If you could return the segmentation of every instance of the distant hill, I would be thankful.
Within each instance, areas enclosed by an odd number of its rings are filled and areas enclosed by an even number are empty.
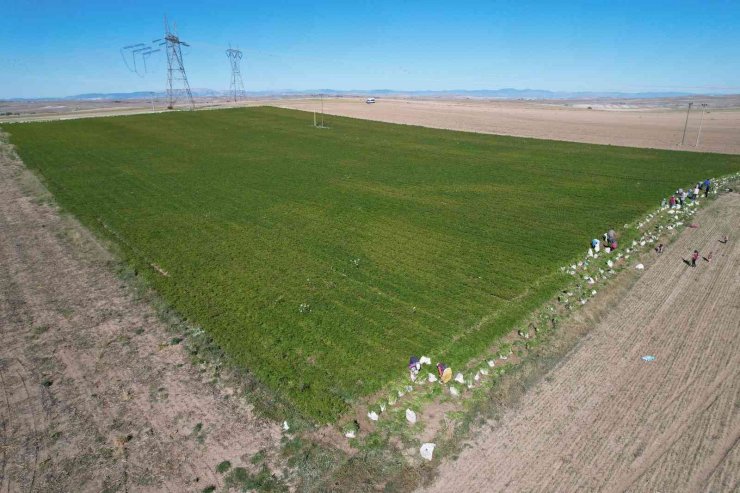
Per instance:
[[[567,92],[532,89],[503,88],[492,90],[485,89],[477,90],[454,90],[434,91],[430,90],[410,91],[387,89],[363,90],[340,90],[330,89],[255,91],[247,92],[253,96],[286,96],[317,95],[322,94],[332,96],[373,95],[394,95],[440,97],[464,97],[510,99],[583,99],[606,98],[657,98],[689,96],[693,93],[681,92],[644,92],[636,93],[614,92]],[[92,94],[82,94],[64,98],[81,100],[94,99],[139,99],[152,97],[150,92],[133,92],[131,93]],[[192,89],[193,95],[197,97],[221,97],[229,95],[229,91],[206,89]],[[155,97],[165,97],[165,92],[156,92]]]
[[[646,92],[636,93],[614,92],[570,92],[529,89],[504,88],[493,90],[462,90],[440,91],[415,91],[418,95],[461,96],[487,98],[516,99],[584,99],[607,98],[654,98],[679,97],[692,95],[691,93],[681,92]]]
[[[160,95],[163,93],[142,92],[118,93],[87,93],[61,98],[67,100],[93,100],[134,99],[144,99],[149,98],[153,95],[151,94]]]
[[[410,91],[390,89],[382,89],[366,90],[362,89],[352,90],[321,89],[303,90],[286,89],[282,90],[248,91],[247,95],[253,97],[280,97],[303,96],[317,96],[321,94],[337,97],[346,96],[408,96],[431,97],[460,97],[516,100],[514,99],[541,100],[608,99],[612,98],[627,99],[647,99],[695,96],[701,95],[710,96],[714,94],[703,94],[684,92],[602,92],[578,91],[574,92],[531,89],[501,88],[503,89],[480,89],[470,90],[466,89],[448,90],[420,90]],[[162,91],[153,92],[145,91],[119,93],[88,93],[56,98],[26,98],[42,100],[119,100],[148,99],[153,96],[158,99],[166,97],[166,92]],[[229,91],[204,88],[195,88],[191,90],[195,97],[225,97],[229,96]],[[23,98],[13,100],[23,100]]]

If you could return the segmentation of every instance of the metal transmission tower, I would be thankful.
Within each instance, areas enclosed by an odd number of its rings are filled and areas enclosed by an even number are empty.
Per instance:
[[[231,68],[231,73],[230,92],[234,102],[236,102],[240,96],[246,98],[245,90],[240,72],[240,62],[243,57],[243,54],[240,50],[229,47],[229,49],[225,52],[229,60]]]
[[[194,102],[192,94],[184,67],[181,46],[189,47],[190,45],[184,42],[174,33],[170,31],[168,22],[165,16],[165,37],[161,40],[155,40],[154,42],[163,41],[158,45],[166,47],[168,67],[168,81],[167,85],[168,105],[168,109],[173,109],[179,95],[181,94],[186,97],[191,109],[194,109]],[[175,85],[182,85],[182,89],[176,89]]]

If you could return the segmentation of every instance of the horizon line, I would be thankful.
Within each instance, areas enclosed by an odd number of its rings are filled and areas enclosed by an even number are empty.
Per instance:
[[[266,89],[245,91],[245,94],[263,94],[267,95],[302,94],[320,95],[324,93],[353,94],[383,93],[392,94],[450,94],[511,92],[516,93],[545,93],[533,99],[548,99],[548,96],[556,96],[561,99],[565,96],[576,97],[588,96],[609,98],[614,97],[644,96],[661,97],[699,96],[714,97],[740,96],[740,87],[715,87],[714,91],[738,91],[736,92],[712,92],[709,87],[707,92],[695,92],[687,90],[652,90],[632,91],[610,90],[559,90],[504,87],[495,89],[486,88],[468,89],[395,89],[385,88],[363,89],[339,89],[325,88],[303,89]],[[106,95],[111,97],[138,94],[166,94],[164,89],[118,92],[93,92],[81,93],[64,96],[12,97],[0,98],[0,101],[7,101],[60,100],[98,95],[104,100]],[[229,94],[230,90],[224,89],[204,88],[192,88],[193,91]],[[508,99],[515,96],[501,98]]]

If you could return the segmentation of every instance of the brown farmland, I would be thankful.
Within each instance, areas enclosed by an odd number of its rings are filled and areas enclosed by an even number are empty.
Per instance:
[[[687,129],[685,145],[681,146],[687,106],[666,100],[653,104],[635,102],[623,105],[608,104],[603,101],[566,103],[560,102],[546,103],[514,101],[458,100],[380,99],[374,104],[365,104],[362,99],[333,98],[324,100],[324,111],[329,114],[395,123],[418,125],[445,129],[591,143],[653,148],[707,151],[736,154],[740,153],[740,109],[736,108],[740,100],[723,100],[723,104],[736,106],[716,110],[710,107],[710,112],[705,114],[702,123],[700,111],[692,111]],[[320,112],[319,100],[286,100],[269,103],[276,106]],[[702,127],[699,147],[695,147],[700,122]]]
[[[219,461],[229,460],[236,466],[248,465],[253,454],[279,443],[279,425],[258,419],[243,399],[231,396],[231,389],[216,387],[190,363],[182,347],[171,343],[173,336],[148,305],[135,299],[109,269],[109,256],[85,231],[28,191],[36,181],[0,144],[0,364],[0,408],[1,436],[0,491],[199,491],[210,485],[222,485],[223,477],[214,470]]]
[[[527,393],[518,405],[504,413],[500,420],[476,432],[470,444],[456,460],[442,464],[440,478],[427,492],[460,491],[737,491],[740,486],[740,270],[740,243],[737,226],[740,222],[740,193],[731,193],[722,198],[695,218],[700,227],[684,231],[646,271],[623,300],[550,374]],[[695,269],[683,262],[695,248],[705,255],[713,251],[712,261],[701,260]],[[650,363],[640,358],[652,354],[656,359]],[[727,233],[729,240],[725,245],[718,240]]]

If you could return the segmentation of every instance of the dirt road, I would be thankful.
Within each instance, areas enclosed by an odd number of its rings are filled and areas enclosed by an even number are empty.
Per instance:
[[[638,147],[707,151],[736,154],[740,153],[740,109],[711,110],[702,118],[699,110],[691,114],[686,135],[686,145],[681,145],[686,114],[685,109],[676,110],[657,107],[634,108],[622,110],[567,107],[562,104],[545,104],[534,102],[396,99],[380,99],[374,104],[365,104],[360,98],[324,99],[324,111],[329,114],[396,123],[418,125],[438,128],[559,140]],[[268,103],[274,106],[320,112],[319,100],[286,100]],[[699,146],[694,148],[701,123],[702,128]]]
[[[145,303],[135,301],[106,265],[106,252],[82,231],[62,219],[55,209],[29,197],[21,184],[31,185],[30,174],[7,153],[0,142],[0,388],[0,492],[63,491],[201,491],[209,485],[221,486],[223,480],[214,467],[225,459],[236,465],[248,464],[252,455],[279,442],[279,427],[256,419],[247,403],[212,385],[188,360],[181,346],[171,344],[172,336]]]
[[[425,492],[462,491],[664,491],[738,491],[740,487],[740,238],[740,194],[736,193],[722,197],[695,218],[701,228],[686,230],[642,276],[626,298],[542,381],[529,391],[517,407],[507,411],[499,421],[477,432],[472,446],[461,453],[458,460],[442,464],[439,480]],[[696,247],[704,256],[713,251],[712,263],[703,260],[693,269],[683,262]],[[731,237],[726,245],[718,241],[724,233]],[[656,357],[651,363],[640,359],[648,354]]]

